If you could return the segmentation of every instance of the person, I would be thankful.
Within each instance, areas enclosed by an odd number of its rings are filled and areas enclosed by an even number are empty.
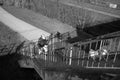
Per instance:
[[[38,40],[38,47],[41,48],[45,46],[46,44],[47,46],[47,40],[42,38],[42,35]]]
[[[61,39],[61,33],[59,32],[57,32],[56,35],[57,38],[60,39]]]

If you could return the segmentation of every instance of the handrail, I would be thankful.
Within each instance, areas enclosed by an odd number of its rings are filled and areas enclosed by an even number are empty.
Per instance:
[[[67,44],[60,41],[60,42],[53,43],[53,44],[48,46],[48,51],[46,52],[42,51],[44,52],[38,52],[41,50],[36,46],[38,45],[34,44],[28,45],[25,47],[21,47],[23,48],[19,51],[22,53],[24,53],[24,55],[29,56],[31,58],[41,59],[45,61],[45,62],[49,61],[47,62],[59,63],[59,62],[64,64],[71,65],[75,63],[76,65],[80,65],[82,64],[83,66],[87,64],[88,67],[90,63],[92,64],[91,67],[94,67],[95,62],[92,58],[89,53],[90,49],[92,49],[94,46],[95,48],[95,50],[93,49],[94,51],[102,50],[102,48],[105,48],[109,54],[107,54],[107,58],[103,58],[104,60],[103,62],[100,55],[97,55],[98,61],[99,59],[97,66],[100,67],[100,64],[103,63],[105,67],[110,60],[111,63],[113,67],[115,63],[118,59],[117,58],[118,55],[120,55],[120,38],[119,34],[118,36],[113,35],[112,37],[107,36],[103,37],[105,36],[98,36],[100,37],[93,39],[89,39],[87,42],[87,40],[83,42],[82,41],[78,42],[68,45]],[[62,47],[55,48],[55,45],[58,43],[62,43],[64,44],[60,45]],[[112,55],[112,59],[109,60],[109,56],[111,58]],[[95,43],[95,44],[92,43],[96,42]],[[74,46],[77,45],[79,46]],[[32,47],[30,46],[32,45]],[[80,62],[81,60],[81,64]]]
[[[111,33],[109,35],[108,34],[107,35],[102,35],[103,36],[93,37],[94,38],[86,39],[86,40],[83,40],[79,42],[73,43],[73,45],[77,43],[80,43],[80,44],[87,44],[87,43],[92,43],[92,42],[100,41],[100,40],[107,40],[107,39],[120,38],[119,34],[118,36],[115,35],[115,36],[112,36],[112,37],[109,36],[111,34],[111,35],[118,32]],[[108,37],[107,36],[108,35]]]

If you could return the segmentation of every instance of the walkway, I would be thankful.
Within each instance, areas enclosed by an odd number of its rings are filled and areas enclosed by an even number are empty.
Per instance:
[[[33,40],[38,38],[42,35],[48,36],[49,34],[49,33],[40,29],[36,28],[36,27],[29,24],[17,18],[10,14],[1,7],[0,8],[0,21],[2,22],[13,30],[19,33],[27,39],[29,40]]]
[[[60,33],[70,32],[68,31],[72,31],[75,29],[71,26],[66,24],[59,21],[55,19],[52,19],[40,14],[40,13],[35,12],[31,10],[21,8],[17,8],[13,6],[3,6],[4,9],[14,16],[32,25],[33,25],[38,28],[50,33],[57,31],[62,32]]]

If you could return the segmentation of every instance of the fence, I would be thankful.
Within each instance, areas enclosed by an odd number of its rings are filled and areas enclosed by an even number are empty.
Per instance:
[[[70,66],[77,65],[75,66],[90,67],[95,67],[99,68],[103,67],[106,68],[110,67],[112,68],[116,67],[120,67],[119,60],[120,62],[120,37],[115,37],[113,38],[101,39],[85,41],[86,42],[79,42],[72,44],[70,44],[64,41],[57,42],[47,46],[47,52],[41,52],[40,54],[40,49],[34,44],[29,45],[22,49],[22,54],[30,56],[33,58],[45,60],[45,61],[55,63],[60,63]],[[96,61],[95,59],[94,61],[92,57],[91,59],[89,52],[92,49],[96,51],[100,49],[104,49],[107,50],[108,54],[103,58],[101,56],[97,57]]]

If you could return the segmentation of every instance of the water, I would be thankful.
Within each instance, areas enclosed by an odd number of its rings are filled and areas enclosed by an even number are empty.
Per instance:
[[[39,76],[34,69],[30,69],[20,68],[20,67],[17,61],[20,59],[20,56],[16,54],[12,54],[12,55],[1,56],[0,59],[0,80],[42,80]]]

